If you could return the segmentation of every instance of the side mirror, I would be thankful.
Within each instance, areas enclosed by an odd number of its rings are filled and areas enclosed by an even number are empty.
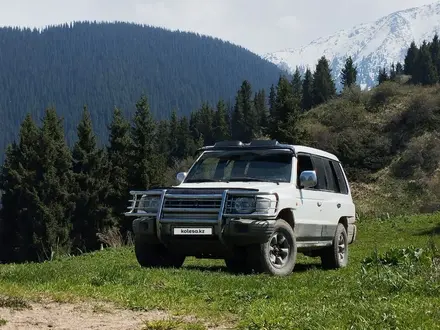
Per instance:
[[[300,175],[300,186],[303,188],[312,188],[316,186],[317,184],[317,176],[315,171],[302,171]]]
[[[186,177],[187,176],[187,172],[180,172],[176,175],[176,179],[180,182],[178,183],[182,183]]]

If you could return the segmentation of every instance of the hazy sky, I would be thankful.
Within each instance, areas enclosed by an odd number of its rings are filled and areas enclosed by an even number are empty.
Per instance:
[[[308,43],[318,37],[325,36],[344,28],[348,28],[359,23],[373,21],[391,12],[434,2],[433,0],[269,0],[125,0],[0,0],[0,26],[43,26],[78,20],[117,21],[127,21],[165,27],[171,29],[189,30],[221,38],[243,46],[260,54],[285,48],[298,47]]]

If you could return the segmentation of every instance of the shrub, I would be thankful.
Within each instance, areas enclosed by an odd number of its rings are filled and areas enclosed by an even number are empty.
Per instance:
[[[402,153],[399,159],[393,163],[391,168],[393,176],[400,178],[406,178],[413,177],[418,169],[422,171],[427,175],[432,175],[433,173],[438,167],[440,160],[440,138],[438,134],[432,133],[425,133],[423,135],[413,138],[409,144],[407,149]]]
[[[440,124],[440,96],[436,95],[432,95],[425,93],[419,93],[412,97],[404,111],[396,115],[386,127],[386,130],[390,132],[391,137],[396,150],[403,149],[412,137],[419,136],[426,132],[436,131]]]
[[[376,112],[382,107],[389,103],[392,98],[399,94],[401,88],[400,84],[391,81],[387,81],[379,85],[372,90],[370,98],[367,104],[367,110],[372,112]]]

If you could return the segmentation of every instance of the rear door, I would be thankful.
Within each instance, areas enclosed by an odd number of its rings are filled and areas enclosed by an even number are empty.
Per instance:
[[[298,242],[305,241],[318,241],[322,240],[322,219],[324,218],[323,211],[323,206],[325,197],[325,193],[319,189],[321,183],[318,174],[318,186],[311,188],[306,188],[298,189],[299,193],[297,201],[297,208],[295,212],[295,225],[298,238]],[[321,172],[312,161],[311,155],[303,153],[299,153],[297,157],[297,188],[301,187],[300,186],[299,178],[302,171],[311,170],[315,170],[317,174]]]

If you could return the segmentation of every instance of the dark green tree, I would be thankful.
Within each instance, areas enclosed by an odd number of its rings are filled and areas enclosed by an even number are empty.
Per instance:
[[[231,139],[230,138],[229,119],[227,113],[226,105],[224,101],[220,100],[217,104],[216,111],[214,117],[213,128],[214,138],[214,142]]]
[[[0,259],[9,262],[15,262],[34,261],[38,259],[35,248],[34,241],[34,228],[35,197],[36,171],[38,167],[38,129],[28,113],[21,125],[18,145],[14,142],[7,148],[6,157],[0,176],[0,188],[3,192],[2,197],[2,203],[3,207],[0,211],[1,215],[0,232],[0,248],[3,253],[0,253]]]
[[[343,87],[343,88],[348,87],[349,87],[354,84],[356,84],[357,74],[357,68],[353,63],[351,56],[349,56],[346,60],[344,68],[341,71],[341,83]]]
[[[237,93],[233,116],[232,121],[232,138],[243,141],[249,141],[258,135],[259,130],[258,121],[258,117],[255,110],[254,103],[252,99],[252,88],[250,84],[247,80],[244,80],[240,88]]]
[[[297,120],[300,113],[300,99],[294,96],[290,83],[285,76],[281,76],[278,82],[276,96],[277,94],[272,122],[273,120],[273,127],[270,133],[272,138],[282,142],[291,143],[296,143],[298,138]]]
[[[334,82],[332,78],[331,72],[328,61],[323,55],[318,61],[315,71],[313,75],[313,87],[312,91],[313,99],[313,105],[315,106],[323,103],[334,97],[336,94],[336,90]]]
[[[378,84],[382,84],[384,82],[389,80],[390,79],[388,74],[386,68],[381,68],[379,69],[378,80]]]
[[[109,177],[111,178],[109,182],[109,191],[107,199],[108,203],[112,208],[114,217],[119,220],[121,230],[124,234],[128,231],[132,231],[131,224],[131,219],[127,219],[123,214],[127,209],[129,197],[129,161],[131,156],[130,151],[131,144],[130,135],[130,125],[129,121],[125,119],[120,109],[116,108],[113,113],[112,121],[108,128],[109,132],[109,138],[107,150],[107,154],[109,163]]]
[[[312,108],[313,104],[313,76],[310,70],[307,67],[304,77],[302,85],[302,98],[301,102],[302,108],[305,111],[309,110]]]
[[[156,123],[151,114],[147,97],[144,94],[136,103],[136,109],[131,130],[131,139],[132,143],[131,150],[129,177],[129,186],[133,189],[143,190],[163,185],[165,180],[166,155],[161,154],[157,147],[156,140]]]
[[[275,104],[276,98],[276,89],[273,83],[270,88],[269,99],[269,115],[272,115]]]
[[[404,74],[404,70],[402,64],[399,62],[397,62],[396,67],[396,76],[399,76]]]
[[[170,166],[176,162],[181,156],[181,150],[179,150],[179,138],[177,134],[179,126],[179,120],[178,122],[177,114],[175,110],[173,110],[170,117],[169,122],[168,146],[169,157],[168,158],[168,165]],[[163,125],[161,128],[164,129]]]
[[[428,43],[424,41],[421,46],[416,58],[414,66],[414,71],[412,75],[412,80],[414,84],[430,85],[434,84],[438,82],[438,76],[437,71],[432,59],[431,54],[430,47]]]
[[[99,248],[99,243],[97,234],[113,227],[116,221],[112,216],[112,209],[105,203],[108,199],[111,187],[109,181],[109,174],[110,167],[104,150],[97,147],[97,143],[88,109],[84,105],[82,118],[77,127],[77,133],[78,139],[73,148],[72,156],[73,160],[74,186],[75,200],[76,206],[73,218],[73,243],[74,247],[82,251],[92,251]]]
[[[263,135],[267,134],[268,125],[269,121],[269,114],[268,109],[266,103],[266,93],[264,89],[262,89],[255,93],[254,99],[254,103],[255,111],[258,117],[258,121],[257,125],[259,128],[259,135]]]
[[[72,219],[75,208],[74,183],[72,168],[72,156],[65,140],[63,122],[62,118],[59,118],[54,108],[48,108],[45,113],[38,143],[38,167],[36,173],[36,182],[33,196],[36,209],[34,215],[35,219],[34,224],[34,246],[40,260],[49,258],[58,253],[61,254],[70,252],[71,246],[70,234],[72,227]]]
[[[412,42],[411,42],[410,46],[407,51],[407,53],[404,60],[404,73],[407,75],[413,75],[415,63],[418,53],[419,50],[414,41]]]
[[[298,67],[296,67],[292,80],[291,85],[292,83],[292,88],[293,96],[298,99],[301,99],[302,95],[302,84],[301,75]]]

